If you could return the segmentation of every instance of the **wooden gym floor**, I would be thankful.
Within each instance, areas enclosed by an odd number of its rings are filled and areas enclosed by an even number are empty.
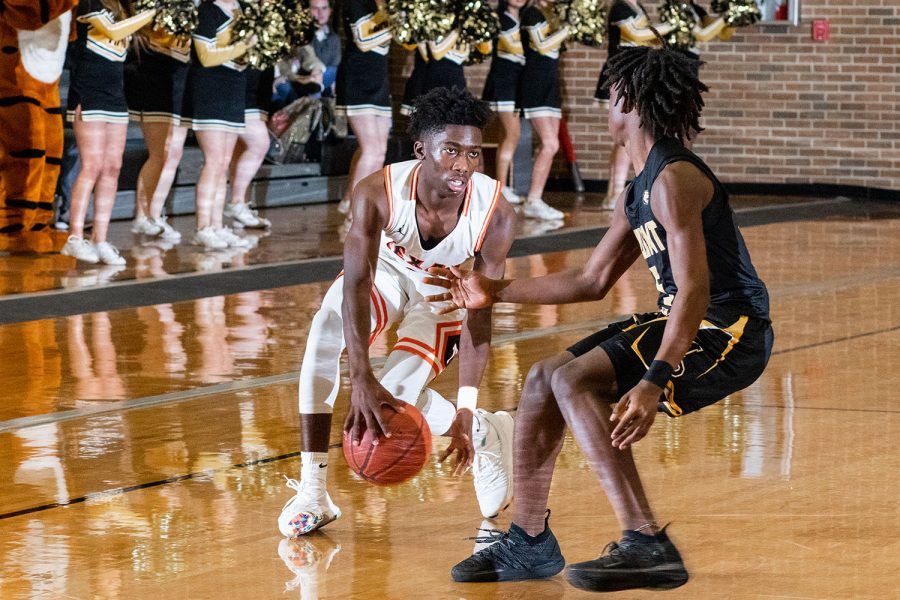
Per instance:
[[[269,210],[274,230],[245,255],[203,254],[185,244],[170,250],[131,236],[126,222],[113,224],[113,238],[130,262],[126,269],[111,273],[61,257],[0,257],[0,382],[0,598],[587,598],[559,577],[540,582],[464,585],[451,582],[448,569],[470,552],[480,520],[469,475],[456,479],[435,462],[408,485],[375,488],[350,477],[337,445],[332,449],[331,492],[345,516],[319,533],[292,543],[281,539],[274,522],[290,493],[282,480],[299,474],[296,379],[308,323],[338,264],[340,219],[333,204]],[[661,416],[635,451],[652,503],[684,554],[692,578],[686,586],[663,594],[668,598],[885,598],[897,595],[900,528],[900,413],[894,395],[900,386],[900,206],[835,199],[808,200],[737,198],[735,202],[754,261],[772,296],[777,345],[768,369],[754,386],[700,412],[675,421]],[[656,294],[644,264],[636,264],[605,302],[558,307],[499,305],[494,312],[495,340],[481,398],[488,409],[513,409],[529,365],[619,317],[653,308]],[[551,496],[552,524],[568,562],[592,559],[619,533],[609,506],[577,447],[569,440],[560,458]],[[508,270],[512,276],[534,275],[583,263],[609,216],[596,210],[598,198],[557,197],[570,212],[565,228],[546,233],[525,222]],[[452,397],[456,373],[451,370],[432,385]],[[623,598],[662,597],[639,590],[617,594]],[[348,398],[344,389],[335,421],[341,422]],[[193,220],[179,217],[175,225],[187,234]],[[373,350],[374,362],[384,356],[384,339]]]

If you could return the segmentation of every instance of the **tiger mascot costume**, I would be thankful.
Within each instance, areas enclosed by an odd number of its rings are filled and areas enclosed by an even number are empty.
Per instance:
[[[0,251],[25,252],[52,252],[61,250],[67,236],[49,227],[53,217],[54,194],[61,163],[63,147],[63,113],[61,109],[58,84],[65,58],[65,51],[72,32],[72,11],[78,0],[0,0]]]

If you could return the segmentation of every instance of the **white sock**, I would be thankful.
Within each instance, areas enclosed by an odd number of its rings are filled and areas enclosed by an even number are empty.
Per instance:
[[[304,486],[308,486],[317,491],[323,493],[326,491],[326,486],[328,459],[328,452],[301,452],[301,481]]]

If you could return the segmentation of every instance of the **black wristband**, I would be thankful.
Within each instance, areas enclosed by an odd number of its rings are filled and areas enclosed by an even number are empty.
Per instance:
[[[642,379],[654,384],[663,389],[665,389],[672,376],[674,369],[669,363],[659,360],[654,360],[645,374]]]

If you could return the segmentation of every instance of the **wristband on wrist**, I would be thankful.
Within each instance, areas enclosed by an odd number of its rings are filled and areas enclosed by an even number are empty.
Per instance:
[[[674,369],[669,363],[661,360],[654,360],[642,378],[643,379],[661,388],[665,389],[672,376]]]
[[[459,387],[457,401],[457,410],[466,409],[470,410],[474,414],[475,410],[477,406],[478,388],[470,386]]]

